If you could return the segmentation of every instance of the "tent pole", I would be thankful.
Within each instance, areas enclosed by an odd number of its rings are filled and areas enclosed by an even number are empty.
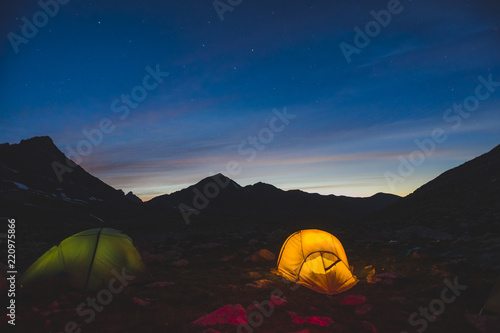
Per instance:
[[[88,274],[86,280],[84,291],[87,291],[89,281],[96,253],[100,237],[101,232],[103,228],[100,228],[97,234],[96,242],[94,250],[90,264]]]

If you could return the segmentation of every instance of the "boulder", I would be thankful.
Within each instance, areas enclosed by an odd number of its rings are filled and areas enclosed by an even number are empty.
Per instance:
[[[267,279],[260,279],[262,280],[257,280],[251,283],[246,284],[247,287],[250,287],[258,289],[262,289],[267,287],[271,285],[272,283],[272,281]]]
[[[247,323],[247,315],[245,310],[241,304],[237,304],[233,305],[229,304],[223,307],[216,310],[211,313],[201,317],[194,321],[193,324],[203,326],[209,326],[219,324],[225,324],[238,325]]]
[[[189,261],[185,259],[181,259],[176,261],[175,261],[171,263],[171,266],[178,267],[183,267],[189,265]]]
[[[252,262],[267,261],[274,261],[276,258],[275,254],[266,249],[262,249],[252,254],[251,259]]]

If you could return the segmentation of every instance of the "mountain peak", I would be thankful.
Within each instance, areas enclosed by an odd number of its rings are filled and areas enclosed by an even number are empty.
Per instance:
[[[138,203],[142,203],[143,201],[138,197],[131,191],[130,191],[124,196],[128,199]]]
[[[64,153],[60,151],[49,136],[40,136],[27,139],[15,144],[0,147],[0,184],[21,184],[15,186],[29,189],[27,202],[37,205],[47,198],[59,203],[63,201],[67,203],[81,205],[89,205],[104,201],[110,205],[121,205],[130,203],[129,198],[139,203],[139,199],[130,194],[126,199],[123,191],[118,191],[90,174],[79,166],[70,166]]]
[[[225,176],[221,173],[218,173],[210,177],[213,178],[217,178],[227,180],[227,179],[231,180],[231,179]]]
[[[48,136],[36,136],[28,139],[22,140],[21,140],[20,144],[25,144],[44,145],[48,145],[55,146],[55,145],[52,139]]]
[[[267,190],[280,190],[275,186],[271,184],[259,181],[260,182],[258,182],[250,186],[255,189],[264,191]]]
[[[58,158],[62,158],[63,154],[57,147],[52,139],[48,136],[37,136],[25,140],[21,140],[19,144],[15,144],[10,146],[18,146],[14,149],[21,149],[21,151],[32,151],[43,152],[46,154],[51,155],[54,159],[57,155]]]
[[[232,180],[233,179],[227,177],[221,173],[217,173],[217,174],[210,176],[207,177],[201,180],[196,184],[199,185],[203,185],[209,182],[214,182],[220,185],[223,184],[237,183]]]

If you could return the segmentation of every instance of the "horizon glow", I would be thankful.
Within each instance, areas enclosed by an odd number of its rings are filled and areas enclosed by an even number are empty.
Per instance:
[[[133,192],[143,200],[182,189],[206,177],[220,172],[243,186],[261,181],[283,189],[300,189],[307,192],[364,197],[383,192],[405,196],[443,172],[487,152],[500,143],[500,62],[500,4],[489,2],[440,0],[431,3],[389,0],[350,3],[321,0],[311,3],[292,1],[285,5],[278,1],[244,2],[221,15],[210,2],[199,4],[150,0],[139,3],[124,3],[112,0],[101,3],[74,1],[61,5],[53,16],[33,0],[2,3],[0,32],[3,37],[0,52],[0,142],[15,143],[34,136],[49,135],[61,151],[74,159],[79,147],[91,150],[77,162],[87,171],[115,188]],[[398,175],[401,159],[409,161],[422,149],[417,142],[429,142],[438,128],[445,136],[413,171],[391,186],[386,176],[388,172]],[[38,23],[37,33],[13,47],[12,33],[24,38],[26,20]],[[232,177],[227,171],[227,163],[239,163],[240,172]],[[36,22],[37,13],[46,11],[47,23]],[[478,105],[468,112],[474,97],[480,84]],[[357,50],[345,57],[347,43]],[[285,111],[293,117],[277,116]]]

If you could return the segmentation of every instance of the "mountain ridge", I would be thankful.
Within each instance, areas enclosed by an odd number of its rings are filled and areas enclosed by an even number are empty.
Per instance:
[[[60,220],[64,217],[69,219],[93,223],[118,223],[125,221],[148,223],[166,223],[170,226],[188,225],[191,221],[216,223],[221,220],[244,221],[234,223],[271,223],[284,225],[306,221],[313,227],[315,220],[327,223],[355,220],[361,223],[404,225],[419,223],[431,224],[438,220],[445,225],[463,217],[470,220],[486,211],[495,216],[500,200],[500,144],[486,153],[445,172],[404,198],[392,194],[377,193],[369,197],[351,197],[310,193],[300,190],[283,190],[271,184],[260,182],[244,186],[220,173],[207,177],[188,187],[168,194],[164,194],[143,202],[134,194],[115,189],[76,165],[64,175],[64,180],[59,182],[52,166],[54,162],[69,166],[71,162],[55,145],[51,137],[44,136],[23,140],[17,144],[0,144],[0,204],[7,211],[22,215],[27,211],[33,216],[49,219]],[[447,196],[453,199],[451,203],[443,201]],[[464,208],[470,209],[471,214],[463,213]],[[439,215],[446,210],[444,218]]]
[[[250,185],[242,186],[233,180],[219,173],[205,178],[185,189],[156,197],[146,202],[146,205],[157,211],[166,206],[173,210],[177,210],[185,217],[184,211],[195,212],[188,215],[198,215],[202,210],[204,214],[219,215],[227,215],[237,217],[247,217],[251,216],[276,220],[281,220],[295,216],[302,218],[312,214],[322,219],[342,219],[355,217],[372,212],[393,202],[401,197],[390,194],[376,194],[370,197],[362,198],[353,198],[344,196],[326,195],[321,195],[317,193],[310,193],[299,190],[283,190],[271,184],[260,182]]]
[[[400,200],[366,217],[365,225],[375,226],[380,225],[392,225],[401,228],[406,226],[417,225],[425,226],[460,234],[467,233],[477,234],[491,229],[493,225],[500,227],[500,144],[489,151],[444,172]]]

